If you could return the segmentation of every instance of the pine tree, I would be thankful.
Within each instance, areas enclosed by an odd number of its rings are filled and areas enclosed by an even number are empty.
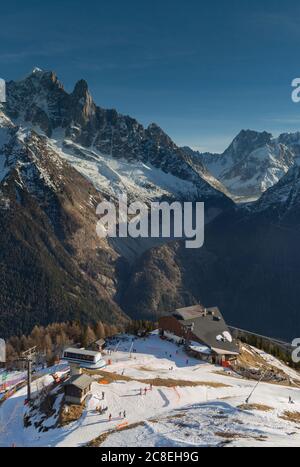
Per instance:
[[[81,342],[84,347],[88,347],[91,344],[96,341],[96,337],[94,332],[92,328],[90,326],[86,326],[84,330],[82,335]]]
[[[44,351],[46,354],[47,359],[52,355],[53,351],[53,345],[52,340],[50,334],[46,334],[45,336],[43,346],[44,344]]]
[[[97,339],[105,338],[105,330],[102,322],[100,321],[96,323],[95,328],[95,334]]]

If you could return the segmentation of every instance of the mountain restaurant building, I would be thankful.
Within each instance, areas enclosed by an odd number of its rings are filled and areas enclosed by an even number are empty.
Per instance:
[[[239,354],[239,347],[237,343],[233,338],[228,328],[220,311],[217,307],[209,308],[205,308],[201,305],[196,305],[191,307],[179,309],[159,319],[159,328],[161,336],[167,338],[184,345],[188,353],[195,357],[209,362],[226,366],[235,362]]]

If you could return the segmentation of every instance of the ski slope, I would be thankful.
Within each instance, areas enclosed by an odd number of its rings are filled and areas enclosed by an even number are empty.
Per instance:
[[[110,384],[98,384],[102,377],[95,375],[91,393],[86,401],[86,406],[80,419],[62,428],[57,426],[46,432],[39,432],[33,425],[25,429],[23,425],[23,417],[27,410],[24,406],[26,390],[22,389],[0,406],[0,446],[52,446],[61,447],[86,445],[101,436],[101,446],[159,446],[163,447],[190,446],[296,446],[300,444],[300,426],[293,422],[281,418],[286,411],[300,412],[300,389],[272,384],[260,383],[249,403],[270,407],[268,411],[240,409],[256,384],[254,381],[246,380],[218,367],[189,358],[182,349],[170,342],[161,340],[156,332],[148,338],[135,340],[132,345],[132,336],[119,336],[111,345],[112,354],[104,357],[112,362],[105,370],[114,377]],[[53,427],[58,416],[60,400],[56,400],[55,414],[43,425]],[[41,383],[50,384],[52,378],[47,375],[34,383],[36,389]],[[102,415],[96,410],[99,405],[108,407],[108,411]],[[126,431],[119,431],[121,426],[126,426]],[[293,399],[294,405],[289,404],[289,397]],[[150,390],[150,380],[155,382]],[[102,402],[102,392],[106,394]],[[109,413],[113,417],[109,421]],[[282,364],[285,369],[290,370]]]

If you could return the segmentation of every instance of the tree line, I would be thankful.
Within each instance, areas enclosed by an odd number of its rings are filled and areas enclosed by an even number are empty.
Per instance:
[[[36,325],[29,335],[15,336],[11,337],[6,343],[6,358],[8,366],[13,366],[16,361],[21,357],[22,353],[31,348],[36,346],[38,358],[51,366],[61,355],[64,348],[68,346],[74,345],[86,348],[101,338],[105,339],[121,333],[127,333],[136,335],[142,330],[149,332],[153,331],[156,327],[154,323],[149,321],[130,321],[124,325],[112,325],[99,321],[94,324],[84,325],[78,321],[70,321],[72,322],[54,323],[50,324],[45,327]]]
[[[253,334],[247,334],[243,333],[245,334],[239,336],[240,341],[244,343],[254,347],[265,352],[266,353],[271,355],[278,359],[287,364],[291,367],[299,371],[300,369],[300,364],[293,362],[292,358],[292,354],[287,350],[285,350],[282,346],[264,338]]]

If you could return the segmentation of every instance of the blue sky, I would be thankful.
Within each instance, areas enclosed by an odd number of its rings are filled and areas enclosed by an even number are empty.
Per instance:
[[[96,0],[67,0],[59,1],[12,0],[1,4],[0,53],[0,76],[5,79],[20,79],[35,66],[56,71],[67,90],[71,90],[78,79],[85,78],[97,103],[104,107],[113,108],[136,118],[146,125],[155,121],[180,145],[188,145],[201,150],[222,151],[242,128],[279,132],[300,130],[300,106],[291,102],[291,81],[300,75],[300,3],[295,0],[210,0],[159,0]]]

